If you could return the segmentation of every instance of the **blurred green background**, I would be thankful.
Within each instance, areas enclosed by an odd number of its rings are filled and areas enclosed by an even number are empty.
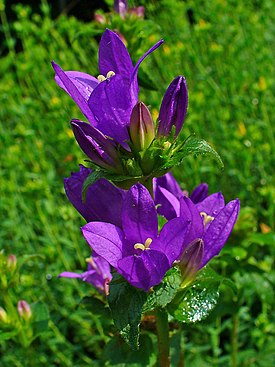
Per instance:
[[[274,279],[273,265],[274,249],[274,186],[272,180],[274,161],[274,139],[272,127],[272,113],[274,109],[274,27],[275,3],[270,0],[255,1],[219,0],[212,1],[172,0],[129,2],[130,6],[145,5],[145,19],[130,18],[122,19],[117,14],[105,12],[108,7],[112,12],[112,1],[106,1],[97,12],[105,16],[105,24],[100,24],[92,20],[84,22],[71,15],[57,14],[45,0],[37,3],[35,10],[17,1],[11,8],[12,18],[7,17],[5,1],[0,0],[1,33],[0,60],[0,198],[0,248],[7,255],[13,252],[22,263],[19,284],[10,291],[15,306],[20,298],[32,303],[38,301],[47,306],[50,315],[47,329],[26,349],[15,339],[0,342],[0,366],[140,366],[134,355],[118,341],[110,341],[110,334],[104,332],[104,320],[78,306],[81,297],[95,293],[88,284],[56,278],[61,271],[85,270],[85,258],[90,255],[88,246],[82,238],[79,228],[84,222],[68,201],[63,190],[63,178],[69,176],[85,158],[75,141],[69,123],[71,118],[82,118],[81,113],[67,95],[55,84],[50,61],[54,60],[66,70],[79,70],[98,76],[97,59],[98,41],[105,28],[116,29],[124,36],[130,53],[134,62],[161,37],[165,39],[164,45],[143,62],[140,72],[141,84],[140,99],[148,105],[156,119],[163,94],[172,79],[179,74],[186,76],[189,92],[189,110],[181,136],[182,140],[193,133],[209,142],[223,158],[225,169],[221,173],[212,160],[189,158],[173,173],[188,191],[201,182],[208,182],[211,192],[222,191],[227,201],[239,197],[241,201],[241,212],[233,234],[219,257],[212,262],[214,269],[233,280],[237,288],[235,295],[225,287],[220,302],[209,318],[200,324],[184,325],[182,343],[185,356],[185,366],[255,366],[274,366],[274,301],[272,294]],[[150,366],[155,363],[153,352],[156,340],[149,335],[144,325],[144,338],[149,354],[143,365]],[[178,365],[175,345],[172,349],[174,366]],[[5,307],[3,293],[0,293],[0,306]],[[154,85],[155,91],[148,90],[145,84]],[[40,255],[28,259],[25,255]]]

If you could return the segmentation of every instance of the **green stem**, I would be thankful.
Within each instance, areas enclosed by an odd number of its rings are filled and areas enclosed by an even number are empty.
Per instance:
[[[232,322],[233,322],[232,328],[231,341],[232,350],[231,351],[231,367],[237,367],[237,363],[238,345],[238,333],[239,319],[237,314],[235,314],[234,313]]]
[[[157,336],[158,340],[159,362],[159,366],[162,367],[170,367],[169,343],[169,332],[168,315],[166,311],[162,309],[157,309],[155,312],[156,320]]]

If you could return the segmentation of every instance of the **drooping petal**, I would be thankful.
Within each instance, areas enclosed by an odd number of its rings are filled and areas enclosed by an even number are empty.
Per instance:
[[[122,230],[114,225],[109,223],[95,222],[90,222],[81,228],[84,237],[93,250],[99,255],[109,262],[110,265],[117,267],[117,263],[123,256],[124,238],[124,234]]]
[[[132,100],[129,91],[129,85],[125,83],[120,75],[116,75],[108,79],[107,79],[99,84],[92,94],[88,102],[90,108],[95,118],[95,122],[93,125],[106,135],[111,137],[122,145],[127,140],[129,140],[129,135],[126,127],[130,124],[130,118],[132,109],[137,102],[138,99]]]
[[[201,268],[214,256],[218,255],[228,238],[232,230],[237,219],[240,208],[240,203],[238,199],[237,199],[228,203],[219,213],[209,226],[207,230],[202,238],[204,242],[204,254],[202,263]]]
[[[157,208],[157,212],[161,215],[162,215],[168,220],[170,220],[179,216],[180,214],[180,200],[169,191],[164,188],[160,187],[157,188],[155,199],[155,203],[159,205]]]
[[[150,249],[161,251],[165,254],[169,261],[170,266],[172,266],[173,262],[179,258],[183,250],[188,243],[186,241],[188,233],[190,229],[190,223],[189,219],[178,218],[174,218],[166,223],[163,227],[161,231],[158,239],[152,242]]]
[[[185,197],[184,197],[180,199],[181,212],[180,216],[186,220],[190,221],[191,223],[190,229],[186,237],[186,243],[188,244],[190,243],[197,238],[201,238],[204,232],[203,220],[202,219],[198,210],[197,209],[195,204],[189,198]]]
[[[175,135],[176,137],[178,135],[183,125],[184,120],[186,115],[188,102],[188,95],[186,83],[184,76],[177,76],[172,82],[169,86],[163,98],[158,119],[159,122],[158,133],[159,136],[167,136],[170,134],[173,124],[176,128]]]
[[[108,293],[108,284],[112,277],[110,270],[110,266],[108,262],[101,257],[96,254],[94,254],[89,260],[88,266],[88,270],[82,273],[69,272],[65,272],[61,273],[58,277],[74,278],[82,279],[82,280],[91,284],[100,292]]]
[[[150,250],[146,250],[139,256],[132,256],[126,257],[118,261],[118,266],[117,270],[129,283],[135,287],[140,288],[148,292],[150,288],[160,283],[162,280],[166,272],[170,267],[168,260],[164,254],[158,251]]]
[[[113,71],[129,81],[133,70],[133,65],[129,54],[127,49],[122,41],[118,35],[110,30],[106,29],[101,38],[99,49],[99,67],[100,73],[106,76],[109,71]]]
[[[57,276],[60,277],[73,278],[77,278],[82,279],[82,273],[68,272],[63,272]]]
[[[221,192],[219,192],[211,195],[207,197],[196,205],[197,208],[200,213],[203,212],[207,214],[209,216],[216,217],[219,212],[223,209],[225,205],[224,198]]]
[[[84,182],[88,176],[93,171],[80,165],[80,171],[72,173],[71,177],[64,179],[64,186],[66,194],[73,205],[84,218],[87,222],[96,221],[108,222],[120,227],[122,226],[121,221],[121,213],[123,200],[126,194],[124,190],[117,188],[108,181],[104,179],[100,179],[88,187],[86,194],[86,200],[82,201],[82,190]]]
[[[78,89],[78,87],[75,83],[75,79],[74,81],[64,72],[60,66],[53,61],[52,60],[52,65],[55,72],[59,87],[62,83],[62,88],[68,93],[78,106],[84,115],[85,115],[89,122],[93,123],[94,119],[93,113],[91,111],[88,105],[86,98],[88,96],[82,94],[83,90],[82,88]]]
[[[190,195],[190,198],[194,204],[200,203],[202,201],[208,196],[208,186],[206,183],[202,183],[195,188]]]
[[[87,102],[93,91],[99,83],[98,79],[88,74],[82,72],[76,71],[65,71],[66,76],[70,79],[84,98]],[[70,95],[70,90],[67,89],[58,75],[56,75],[55,78],[56,83],[72,97],[71,93]]]
[[[128,240],[134,244],[137,243],[144,243],[147,238],[155,238],[158,233],[158,222],[156,209],[153,201],[148,190],[142,185],[139,183],[131,187],[131,189],[127,192],[122,211],[122,225],[125,235]]]

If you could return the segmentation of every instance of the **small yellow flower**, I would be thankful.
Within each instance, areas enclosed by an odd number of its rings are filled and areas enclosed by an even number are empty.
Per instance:
[[[60,104],[60,100],[57,96],[53,96],[51,99],[50,103],[52,106],[59,105]]]
[[[262,233],[265,234],[269,233],[271,232],[271,228],[267,225],[264,223],[260,223],[260,228]]]
[[[246,134],[246,128],[243,122],[242,121],[239,123],[238,130],[238,134],[241,138],[242,137]]]
[[[169,55],[171,51],[170,47],[164,44],[163,47],[163,51],[164,53]]]
[[[265,78],[261,76],[259,79],[258,84],[259,89],[262,91],[266,90],[267,88],[267,83]]]
[[[154,121],[156,121],[158,117],[159,113],[157,109],[153,109],[151,112],[151,114],[153,118]]]
[[[69,138],[73,138],[74,136],[73,131],[72,130],[68,128],[67,130],[66,128],[66,133]]]

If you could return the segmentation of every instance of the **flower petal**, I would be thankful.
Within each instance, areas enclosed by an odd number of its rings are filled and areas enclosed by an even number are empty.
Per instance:
[[[178,217],[180,214],[180,203],[177,197],[176,197],[170,192],[164,188],[160,187],[158,187],[157,192],[157,194],[155,198],[155,203],[159,205],[157,209],[157,212],[161,215],[162,215],[167,219],[169,220]]]
[[[124,237],[123,231],[119,228],[114,225],[109,223],[97,222],[90,222],[81,228],[84,237],[93,250],[99,255],[109,262],[110,265],[117,267],[117,262],[123,257]]]
[[[174,218],[166,223],[163,227],[159,235],[158,239],[152,242],[150,249],[160,251],[165,254],[169,261],[170,266],[172,266],[173,262],[179,258],[183,250],[188,243],[186,240],[191,225],[189,219],[178,218]]]
[[[98,79],[88,74],[82,72],[76,71],[65,71],[66,76],[67,76],[76,87],[87,102],[92,92],[96,87],[99,83]],[[70,95],[70,90],[67,89],[58,75],[56,75],[55,78],[56,83],[72,97],[71,93]]]
[[[170,192],[179,199],[183,196],[183,193],[180,186],[176,180],[170,172],[169,172],[163,176],[156,178],[154,181],[155,194],[156,196],[157,189],[159,186],[164,188]]]
[[[92,171],[84,166],[80,165],[80,172],[73,172],[70,177],[64,179],[64,185],[66,194],[73,205],[84,218],[87,222],[96,221],[108,222],[120,227],[122,226],[121,221],[121,213],[123,200],[126,194],[124,190],[117,188],[108,181],[104,179],[100,179],[93,184],[87,189],[85,203],[82,199],[82,188],[85,180]]]
[[[122,41],[118,35],[110,30],[106,29],[101,38],[99,49],[99,69],[101,74],[106,75],[109,71],[113,71],[129,81],[133,70],[133,65],[129,54],[127,49]]]
[[[118,262],[118,266],[117,270],[129,283],[135,287],[144,289],[147,293],[150,288],[160,283],[162,280],[166,272],[170,267],[168,260],[164,254],[158,251],[150,250],[146,250],[139,256],[129,256],[122,259]]]
[[[198,185],[192,192],[190,196],[190,198],[194,204],[196,204],[204,200],[208,195],[208,185],[205,183],[201,183],[203,184]]]
[[[204,232],[203,220],[202,219],[198,210],[197,209],[196,205],[188,198],[184,197],[180,199],[181,211],[181,217],[191,222],[190,230],[189,231],[186,238],[186,244],[190,243],[197,238],[201,238]]]
[[[232,230],[237,219],[240,208],[240,203],[238,199],[237,199],[228,203],[219,213],[209,226],[206,232],[202,238],[204,242],[204,255],[201,267],[202,267],[214,256],[218,255],[228,238]]]
[[[157,48],[165,41],[162,39],[159,41],[153,46],[139,59],[134,68],[131,75],[131,83],[130,81],[131,87],[131,92],[132,98],[137,98],[139,89],[138,86],[138,78],[137,80],[138,69],[143,60],[151,53],[157,49]]]
[[[208,215],[211,216],[216,217],[219,212],[223,209],[225,205],[224,198],[221,192],[219,192],[211,195],[207,197],[201,202],[199,202],[196,206],[199,212],[199,213],[204,212]]]
[[[64,72],[60,66],[53,61],[52,60],[52,65],[54,70],[56,74],[56,79],[59,86],[60,86],[68,93],[78,106],[82,112],[91,123],[94,121],[94,117],[89,107],[86,98],[86,94],[85,97],[82,93],[83,91],[81,88],[79,91],[78,87],[72,79]]]
[[[93,125],[106,135],[109,136],[122,145],[127,140],[129,140],[129,135],[127,129],[130,123],[130,118],[133,107],[137,103],[137,99],[132,100],[129,91],[129,85],[125,84],[125,83],[120,75],[116,75],[108,79],[107,79],[99,84],[92,94],[88,102],[90,108],[95,118]]]
[[[158,222],[156,209],[153,201],[148,190],[142,185],[139,183],[131,187],[131,189],[127,192],[122,211],[122,225],[125,235],[128,240],[134,244],[137,243],[144,243],[147,238],[155,238],[158,233]]]

